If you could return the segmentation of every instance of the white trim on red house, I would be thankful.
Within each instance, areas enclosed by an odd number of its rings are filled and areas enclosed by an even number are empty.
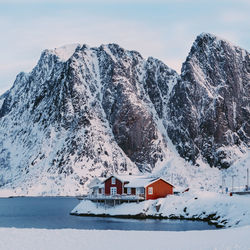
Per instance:
[[[116,178],[115,177],[111,177],[111,184],[114,185],[116,184]]]
[[[110,195],[116,195],[117,193],[117,188],[115,187],[110,187]]]
[[[148,190],[148,195],[153,195],[153,187],[149,187]]]

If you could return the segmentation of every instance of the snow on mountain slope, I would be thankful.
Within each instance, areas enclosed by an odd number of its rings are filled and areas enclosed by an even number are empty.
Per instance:
[[[195,163],[197,158],[201,157],[211,166],[216,166],[222,168],[227,168],[246,151],[249,146],[250,140],[250,110],[249,106],[250,100],[250,54],[245,50],[235,46],[210,34],[203,33],[197,37],[185,62],[182,67],[181,80],[175,86],[171,94],[169,110],[169,117],[171,121],[167,131],[181,156]],[[236,146],[238,150],[232,150]],[[239,155],[237,151],[241,151]]]
[[[2,190],[8,190],[17,194],[32,195],[46,194],[57,195],[73,195],[85,192],[88,182],[95,176],[106,176],[112,173],[151,173],[151,175],[163,175],[175,185],[189,186],[217,190],[223,176],[231,175],[230,168],[226,172],[209,166],[227,167],[245,155],[249,141],[249,53],[209,34],[201,34],[196,40],[184,65],[181,76],[160,61],[151,57],[145,60],[138,52],[125,50],[115,43],[92,48],[86,45],[74,44],[51,50],[45,50],[34,69],[29,73],[19,73],[12,88],[0,97],[0,185]],[[246,166],[235,163],[239,172],[245,172]]]
[[[5,99],[6,93],[5,95],[1,95],[0,98],[0,110],[2,107],[3,103]]]
[[[29,74],[19,73],[13,86],[5,98],[0,113],[0,128],[1,147],[0,151],[1,167],[0,171],[1,185],[5,188],[14,188],[17,193],[32,194],[71,194],[82,193],[84,184],[95,176],[105,176],[113,172],[138,172],[138,168],[142,171],[151,171],[154,167],[165,159],[166,143],[154,119],[154,106],[150,101],[150,97],[143,87],[148,76],[161,79],[161,84],[167,85],[177,74],[159,61],[151,58],[149,63],[161,64],[163,73],[167,71],[166,76],[154,76],[155,72],[148,69],[149,62],[144,60],[139,53],[132,51],[127,51],[114,44],[110,44],[91,49],[87,45],[78,46],[70,58],[65,62],[58,57],[58,50],[44,50],[37,65]],[[60,51],[60,56],[69,53]]]
[[[49,50],[48,49],[48,53],[53,54],[55,54],[60,60],[65,62],[66,61],[72,56],[75,51],[77,47],[81,47],[81,45],[79,44],[70,44],[57,48]]]

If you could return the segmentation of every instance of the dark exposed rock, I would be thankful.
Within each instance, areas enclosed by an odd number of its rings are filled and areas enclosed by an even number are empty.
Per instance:
[[[250,115],[249,111],[250,95],[250,57],[247,51],[233,45],[210,34],[201,34],[195,41],[187,58],[182,68],[181,79],[174,88],[171,98],[169,116],[173,124],[168,127],[169,136],[176,145],[180,155],[194,162],[199,155],[203,156],[211,166],[218,166],[224,168],[230,166],[232,160],[230,154],[233,154],[232,149],[227,150],[221,148],[235,145],[243,147],[249,145],[250,127]]]
[[[90,48],[85,45],[77,47],[71,57],[65,61],[61,59],[55,51],[44,51],[36,67],[28,74],[20,74],[9,92],[0,98],[3,102],[0,109],[1,118],[0,123],[1,127],[0,136],[2,142],[1,149],[4,153],[0,155],[0,159],[7,156],[10,161],[5,160],[5,165],[11,161],[17,163],[10,166],[16,177],[11,179],[12,183],[19,179],[32,178],[32,174],[38,177],[42,172],[74,179],[79,186],[79,175],[89,178],[97,173],[103,176],[115,172],[134,171],[137,167],[142,171],[152,171],[156,164],[164,159],[166,146],[156,121],[158,114],[162,116],[163,110],[159,93],[163,92],[168,96],[168,83],[178,76],[176,72],[170,69],[158,60],[151,58],[145,61],[138,52],[125,50],[115,44],[103,45],[98,48]],[[10,149],[16,147],[16,154]],[[157,87],[157,91],[151,91]],[[44,155],[40,159],[38,155]],[[18,163],[14,160],[18,158]]]

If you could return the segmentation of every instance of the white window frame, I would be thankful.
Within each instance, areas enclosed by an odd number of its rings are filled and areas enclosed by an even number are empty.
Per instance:
[[[148,187],[148,195],[153,195],[153,187]]]
[[[114,185],[116,184],[116,179],[117,178],[113,177],[111,179],[111,184]]]
[[[136,189],[136,195],[139,195],[141,192],[140,188],[138,186]]]
[[[127,187],[127,194],[130,195],[131,195],[131,187]]]
[[[116,195],[117,193],[117,188],[115,187],[110,187],[110,195]]]

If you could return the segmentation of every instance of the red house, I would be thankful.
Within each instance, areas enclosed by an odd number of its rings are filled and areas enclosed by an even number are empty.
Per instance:
[[[173,188],[174,186],[166,181],[160,178],[156,180],[149,183],[146,187],[146,200],[152,199],[156,199],[165,197],[168,195],[172,195],[173,193]]]
[[[118,194],[122,195],[124,192],[123,193],[124,186],[124,182],[117,178],[113,176],[112,176],[108,178],[104,181],[104,191],[105,195],[114,195]]]
[[[135,195],[143,197],[147,200],[152,199],[156,199],[165,197],[165,196],[173,194],[173,185],[161,178],[148,178],[141,176],[115,176],[113,175],[104,180],[104,195],[124,195],[131,196]]]

